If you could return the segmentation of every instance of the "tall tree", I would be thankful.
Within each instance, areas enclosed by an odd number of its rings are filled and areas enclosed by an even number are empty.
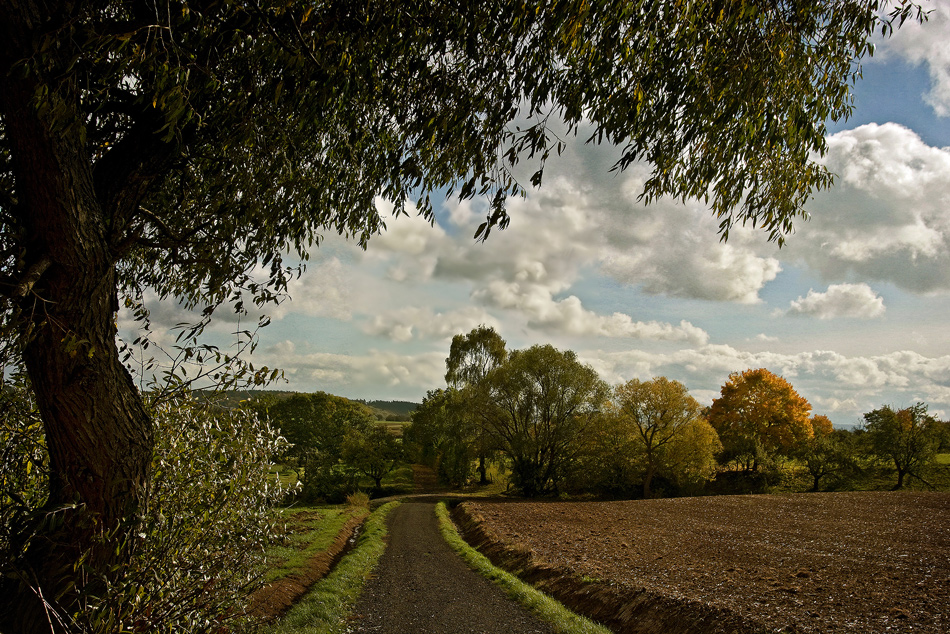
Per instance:
[[[580,363],[573,351],[562,352],[549,345],[537,346],[512,352],[506,362],[488,376],[490,406],[484,412],[489,428],[511,463],[513,482],[529,498],[556,490],[559,483],[568,473],[586,443],[586,437],[609,392],[608,387],[591,367]]]
[[[797,393],[789,382],[765,369],[761,368],[731,373],[728,380],[721,388],[721,396],[713,401],[708,420],[718,433],[728,456],[745,464],[747,469],[756,471],[762,455],[788,454],[814,435],[810,418],[811,404]]]
[[[469,427],[475,431],[474,446],[478,459],[479,484],[488,484],[487,471],[487,461],[493,450],[490,436],[482,424],[484,417],[478,412],[485,407],[487,399],[485,381],[489,373],[505,361],[507,357],[506,341],[492,328],[482,325],[467,333],[454,336],[451,343],[449,356],[446,360],[446,372],[445,379],[450,388],[458,390],[461,397],[467,402],[467,406],[459,413],[470,418],[471,423]]]
[[[894,490],[902,488],[908,475],[924,481],[925,469],[933,464],[940,441],[940,433],[938,421],[927,413],[927,406],[923,403],[918,403],[912,406],[896,410],[887,405],[864,414],[865,424],[865,438],[871,453],[879,458],[893,463],[897,473],[897,480]]]
[[[429,192],[452,188],[462,197],[486,195],[491,205],[477,238],[506,225],[505,199],[521,190],[510,168],[523,159],[534,158],[532,185],[541,183],[544,160],[563,146],[546,126],[550,116],[562,119],[572,133],[589,121],[593,137],[623,146],[619,169],[643,160],[654,169],[643,191],[648,201],[664,194],[708,200],[726,237],[734,223],[752,221],[779,243],[813,190],[831,183],[831,176],[811,158],[824,151],[825,122],[849,114],[849,85],[881,22],[879,0],[746,1],[728,4],[698,0],[639,3],[620,0],[409,2],[370,0],[206,2],[0,0],[0,302],[3,364],[22,362],[31,378],[48,440],[51,474],[47,509],[62,509],[55,533],[29,542],[21,582],[4,575],[0,595],[20,632],[47,628],[48,607],[66,615],[77,606],[80,577],[64,573],[82,556],[102,592],[126,555],[123,547],[94,547],[95,535],[119,531],[131,536],[150,477],[154,427],[116,348],[115,310],[124,301],[146,318],[141,299],[146,290],[199,310],[205,320],[222,304],[266,303],[284,291],[293,270],[283,263],[288,253],[303,260],[326,229],[366,239],[383,227],[373,199],[385,196],[400,213],[414,196],[423,215],[433,218]],[[898,0],[895,17],[905,17],[913,9],[908,0]],[[264,281],[250,275],[261,264],[267,272]]]
[[[645,468],[642,485],[644,498],[652,497],[651,485],[654,476],[665,464],[665,454],[679,435],[684,433],[693,422],[700,418],[700,405],[688,392],[687,388],[677,381],[671,381],[664,377],[658,377],[649,381],[631,380],[615,388],[613,405],[616,409],[616,413],[627,425],[638,439],[644,456]]]

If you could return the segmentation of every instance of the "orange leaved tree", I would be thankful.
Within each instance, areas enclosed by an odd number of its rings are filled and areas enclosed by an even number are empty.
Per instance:
[[[812,424],[810,419],[811,405],[795,391],[789,382],[764,368],[731,373],[728,380],[721,388],[721,397],[714,400],[709,415],[709,421],[719,434],[727,458],[738,462],[748,471],[757,471],[761,457],[789,453],[804,441],[813,436]]]

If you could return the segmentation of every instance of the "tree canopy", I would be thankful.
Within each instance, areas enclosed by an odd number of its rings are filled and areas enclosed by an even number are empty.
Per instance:
[[[592,423],[607,397],[608,387],[591,367],[580,363],[573,351],[560,351],[549,345],[537,345],[527,349],[512,351],[507,361],[490,374],[488,379],[489,403],[483,413],[490,431],[511,462],[512,480],[525,496],[530,497],[555,490],[582,450]]]
[[[229,303],[236,310],[277,299],[324,231],[340,231],[364,243],[384,225],[374,201],[382,196],[403,213],[411,201],[432,220],[431,192],[449,188],[463,198],[486,195],[490,207],[476,238],[508,223],[505,199],[522,191],[514,166],[529,160],[530,185],[541,184],[544,162],[564,146],[548,124],[561,119],[571,135],[589,124],[592,139],[620,145],[619,169],[641,160],[652,168],[643,196],[694,197],[709,203],[725,238],[736,222],[752,222],[780,242],[813,189],[829,185],[832,177],[814,160],[824,149],[825,122],[849,114],[849,87],[874,30],[886,25],[878,0],[805,0],[795,3],[596,0],[498,0],[454,3],[329,0],[325,2],[67,1],[1,0],[0,22],[0,361],[25,366],[44,422],[52,474],[48,508],[75,505],[53,539],[30,546],[30,576],[67,607],[76,601],[72,583],[55,575],[88,552],[93,517],[106,529],[131,531],[150,478],[154,425],[116,349],[115,311],[123,302],[144,322],[146,291],[200,311],[199,321],[183,333],[187,357],[228,366],[229,356],[191,345],[216,307]],[[47,624],[34,589],[0,592],[17,606],[18,630],[31,631]],[[84,560],[106,576],[124,556],[121,547]],[[901,0],[893,17],[904,18],[914,7]]]
[[[721,388],[721,396],[713,401],[709,414],[709,421],[719,434],[725,450],[730,456],[743,462],[754,470],[762,454],[789,453],[807,439],[813,436],[812,422],[809,418],[811,407],[807,400],[799,395],[788,381],[764,368],[731,373],[728,380]]]
[[[665,377],[658,377],[648,381],[632,380],[614,388],[614,405],[617,414],[637,436],[645,458],[646,470],[643,481],[643,494],[646,499],[652,497],[651,484],[654,475],[665,464],[664,455],[674,442],[700,415],[700,405],[688,392],[685,386],[677,381],[671,381]]]
[[[897,472],[897,479],[894,490],[902,488],[908,475],[924,481],[926,469],[933,464],[940,441],[939,423],[935,418],[927,413],[927,406],[922,402],[909,407],[897,409],[888,406],[883,406],[864,415],[865,423],[866,441],[871,454],[893,464]]]

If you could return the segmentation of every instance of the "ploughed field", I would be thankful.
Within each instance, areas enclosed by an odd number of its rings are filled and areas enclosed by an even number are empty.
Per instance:
[[[465,536],[503,567],[513,568],[575,609],[599,620],[618,631],[642,633],[783,632],[819,633],[950,633],[950,493],[886,492],[787,494],[606,502],[464,502],[454,514]]]

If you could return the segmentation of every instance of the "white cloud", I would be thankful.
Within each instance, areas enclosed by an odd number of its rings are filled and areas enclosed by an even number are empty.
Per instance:
[[[445,352],[433,352],[405,355],[393,352],[373,350],[361,355],[350,355],[308,351],[305,346],[302,351],[293,341],[285,340],[255,354],[255,362],[284,369],[287,381],[283,388],[278,384],[274,388],[307,391],[321,390],[355,398],[419,398],[426,390],[444,383],[444,366]]]
[[[457,334],[467,332],[480,325],[485,325],[499,329],[499,321],[480,308],[470,306],[440,314],[427,307],[408,307],[379,314],[363,326],[363,330],[366,334],[385,337],[396,342],[406,342],[416,339],[424,339],[447,340]]]
[[[791,306],[788,312],[792,315],[803,315],[815,317],[819,319],[830,319],[842,317],[849,317],[867,319],[878,317],[884,314],[885,310],[883,299],[878,295],[866,284],[841,284],[829,286],[826,292],[821,293],[810,289],[806,297],[801,297],[791,302]]]
[[[950,116],[950,39],[946,36],[950,31],[950,3],[946,0],[932,0],[923,4],[923,8],[929,12],[927,21],[921,25],[911,18],[889,38],[881,39],[876,46],[880,56],[897,55],[914,64],[924,63],[928,64],[931,81],[931,90],[926,97],[927,103],[932,106],[938,116]]]
[[[638,350],[620,352],[588,351],[578,353],[584,361],[592,364],[605,380],[615,384],[633,378],[647,379],[656,376],[665,376],[682,381],[702,403],[710,403],[731,372],[763,367],[788,379],[798,392],[811,401],[815,413],[834,414],[833,418],[849,425],[859,422],[862,414],[886,403],[909,404],[920,401],[932,404],[935,411],[950,404],[950,356],[928,357],[912,351],[900,351],[876,356],[847,356],[831,351],[820,350],[790,354],[742,351],[727,345],[707,345],[698,348],[684,349],[669,353],[654,353]]]
[[[833,135],[828,141],[829,151],[824,160],[831,171],[839,175],[839,180],[832,189],[818,194],[809,208],[811,219],[798,225],[798,232],[789,242],[789,255],[800,259],[831,281],[854,279],[886,281],[913,292],[950,291],[950,148],[940,149],[927,146],[912,130],[890,123],[883,125],[869,124]]]

